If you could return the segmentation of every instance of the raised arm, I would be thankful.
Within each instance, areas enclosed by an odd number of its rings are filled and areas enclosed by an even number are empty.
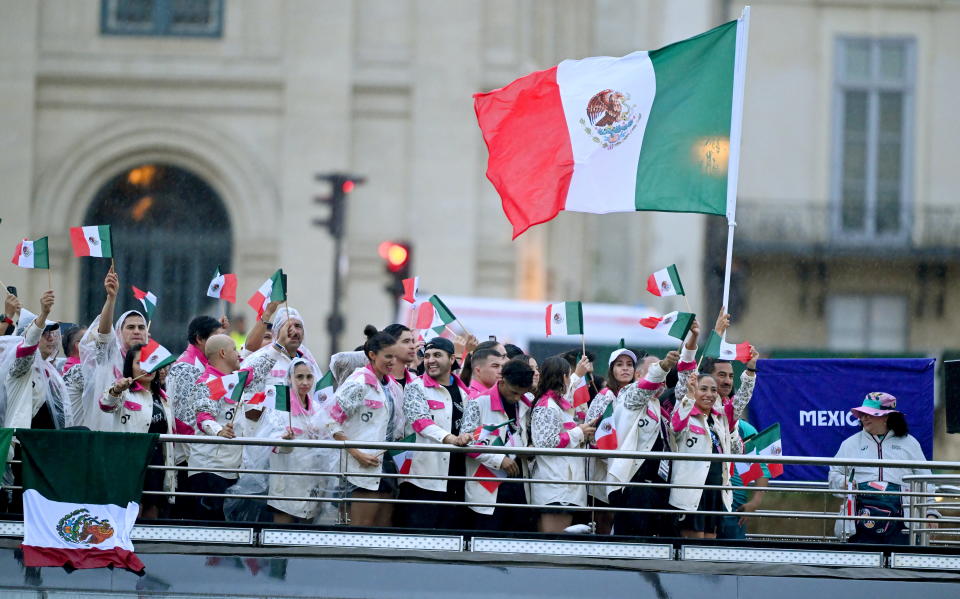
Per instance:
[[[251,352],[255,351],[261,347],[263,338],[267,330],[267,324],[272,318],[279,306],[281,302],[269,302],[262,315],[260,320],[257,321],[248,333],[245,341],[244,348]]]
[[[660,388],[664,381],[668,372],[677,365],[680,355],[677,351],[670,351],[660,362],[651,364],[644,378],[627,386],[621,393],[622,407],[632,411],[645,411],[650,400]]]
[[[756,381],[756,363],[760,353],[752,346],[750,348],[751,358],[747,363],[744,371],[741,375],[739,387],[733,398],[733,410],[734,422],[741,419],[752,397]]]
[[[112,330],[112,325],[114,317],[115,304],[119,287],[119,279],[112,264],[104,280],[104,286],[106,294],[105,301],[100,316],[98,331],[101,335],[109,334]]]
[[[675,390],[675,400],[678,405],[685,395],[689,376],[696,370],[696,355],[700,330],[700,326],[698,321],[695,319],[687,336],[677,364],[678,380]]]

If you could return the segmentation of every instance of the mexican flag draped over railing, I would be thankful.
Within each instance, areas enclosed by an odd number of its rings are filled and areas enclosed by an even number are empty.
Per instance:
[[[22,546],[25,566],[63,566],[76,569],[115,566],[142,573],[144,565],[134,553],[131,533],[138,515],[146,467],[159,437],[154,434],[143,434],[61,430],[57,431],[18,429],[16,434],[22,448],[23,474],[24,537]]]

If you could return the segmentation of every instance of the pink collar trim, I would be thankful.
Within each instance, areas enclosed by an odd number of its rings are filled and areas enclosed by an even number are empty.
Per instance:
[[[505,413],[505,410],[503,406],[503,402],[499,392],[499,385],[495,385],[488,390],[487,395],[489,396],[491,409],[493,411]]]
[[[199,349],[199,348],[192,344],[188,344],[187,348],[181,355],[177,362],[192,364],[203,368],[207,367],[208,362],[204,354]]]
[[[424,387],[433,388],[441,386],[439,382],[438,382],[427,374],[425,372],[421,378],[423,381]],[[451,376],[456,385],[463,391],[467,391],[468,389],[461,379],[456,375],[451,373]]]
[[[72,367],[80,364],[80,360],[76,357],[68,357],[66,361],[63,366],[62,373],[60,374],[66,374]]]

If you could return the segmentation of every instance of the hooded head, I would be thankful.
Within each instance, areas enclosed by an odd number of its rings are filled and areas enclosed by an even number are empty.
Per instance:
[[[146,344],[149,339],[146,326],[146,320],[141,312],[134,310],[122,313],[115,323],[114,331],[121,350],[121,354],[125,355],[128,349],[133,346],[139,344]]]
[[[299,322],[299,330],[295,330],[289,338],[290,343],[293,347],[288,346],[287,350],[297,350],[303,343],[305,336],[305,328],[303,319],[299,312],[293,308],[288,308],[284,306],[278,309],[271,320],[271,328],[273,332],[274,339],[277,340],[281,337],[281,327],[285,326],[288,320],[294,320]]]
[[[60,324],[55,321],[47,320],[39,342],[39,348],[40,354],[44,360],[54,360],[59,354],[61,343]],[[25,333],[30,323],[36,320],[37,316],[29,311],[22,308],[15,332],[16,335],[21,336]]]
[[[333,355],[330,360],[329,369],[333,374],[338,387],[351,374],[358,368],[365,366],[368,360],[363,351],[354,351],[350,352],[341,352]]]

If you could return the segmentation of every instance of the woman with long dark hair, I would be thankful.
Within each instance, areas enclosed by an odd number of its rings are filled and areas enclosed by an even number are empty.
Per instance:
[[[161,387],[157,372],[148,373],[141,365],[140,358],[144,344],[134,344],[124,356],[122,376],[104,391],[99,401],[100,411],[113,417],[108,430],[124,432],[170,434],[174,423],[171,408]],[[175,488],[176,474],[171,470],[147,469],[144,490],[172,492]],[[156,519],[167,502],[163,495],[143,495],[141,506],[141,516],[148,519]],[[149,464],[170,467],[174,466],[173,451],[170,443],[158,443]]]
[[[402,410],[402,388],[391,375],[403,350],[394,337],[386,333],[373,331],[368,327],[364,333],[371,333],[363,347],[368,363],[354,371],[337,390],[330,409],[332,437],[337,441],[354,440],[359,441],[392,442],[402,437],[405,422]],[[352,448],[347,451],[345,496],[366,499],[393,499],[396,495],[398,482],[396,478],[379,477],[379,473],[396,474],[397,470],[392,460],[381,451]],[[350,524],[357,526],[390,526],[392,522],[392,503],[361,502],[350,505]],[[373,476],[351,476],[351,474],[364,474]]]
[[[532,413],[531,434],[533,446],[547,448],[576,448],[584,446],[592,437],[596,429],[589,423],[577,424],[572,403],[564,398],[570,383],[571,367],[563,357],[550,357],[543,362],[537,392],[537,399]],[[531,477],[538,479],[546,479],[557,482],[532,484],[532,496],[534,504],[562,506],[586,506],[586,486],[565,483],[571,480],[585,481],[585,462],[583,458],[559,456],[537,456]],[[562,532],[572,524],[572,512],[566,510],[549,508],[540,514],[539,527],[540,532]]]

